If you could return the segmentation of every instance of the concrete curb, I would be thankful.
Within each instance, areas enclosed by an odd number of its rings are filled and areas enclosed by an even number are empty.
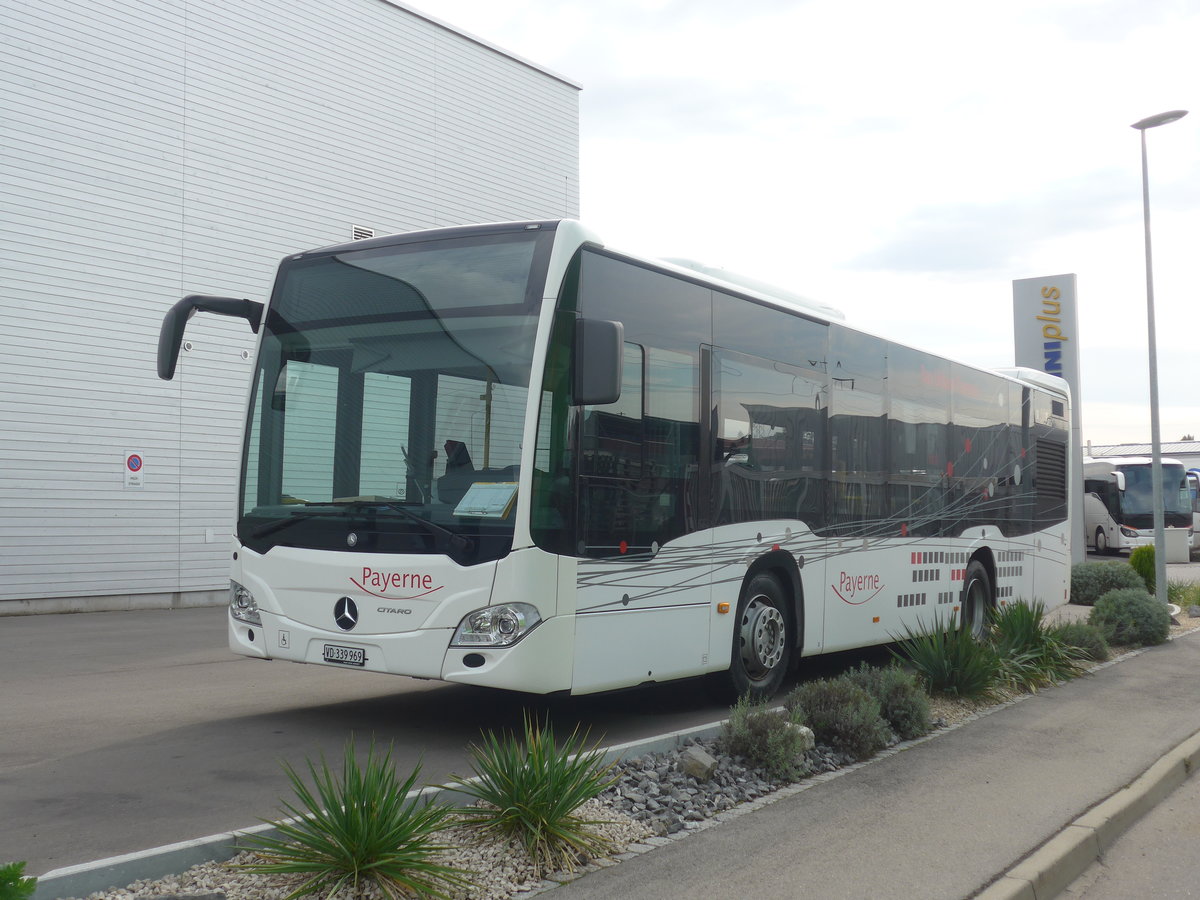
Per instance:
[[[39,877],[33,900],[59,900],[72,897],[81,898],[93,893],[123,887],[139,880],[154,880],[182,872],[198,864],[229,859],[246,848],[245,836],[270,834],[276,830],[270,823],[230,832],[226,832],[96,861],[53,870]],[[723,723],[719,721],[605,748],[601,750],[605,762],[675,749],[690,739],[707,739],[717,736]],[[454,802],[456,796],[464,802],[467,798],[455,791],[430,785],[410,794],[424,800]]]
[[[1109,797],[1075,820],[977,895],[978,900],[1050,900],[1058,895],[1106,852],[1128,828],[1185,781],[1200,765],[1200,732],[1197,732],[1162,757],[1132,783]]]

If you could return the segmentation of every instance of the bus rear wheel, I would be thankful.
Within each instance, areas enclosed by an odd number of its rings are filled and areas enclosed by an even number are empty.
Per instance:
[[[982,640],[986,634],[988,622],[988,614],[993,604],[991,584],[986,567],[978,560],[972,560],[966,569],[960,603],[960,629],[969,633],[977,640]]]
[[[778,690],[788,669],[792,653],[792,629],[789,622],[785,591],[774,576],[763,573],[754,576],[746,586],[739,601],[735,622],[729,680],[734,693],[738,696],[748,695],[752,700],[767,699]]]

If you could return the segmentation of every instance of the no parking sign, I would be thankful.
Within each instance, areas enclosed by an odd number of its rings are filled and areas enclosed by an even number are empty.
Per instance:
[[[139,489],[143,487],[144,479],[144,458],[140,452],[126,452],[124,462],[124,488],[129,489]]]

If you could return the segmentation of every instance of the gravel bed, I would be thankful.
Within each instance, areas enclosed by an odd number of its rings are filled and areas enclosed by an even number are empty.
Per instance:
[[[445,893],[455,900],[497,900],[534,893],[610,862],[586,859],[575,872],[542,873],[531,863],[523,847],[514,841],[480,840],[476,829],[460,826],[441,831],[438,841],[451,848],[437,856],[438,861],[466,871],[474,883],[470,888],[447,889]],[[224,862],[211,862],[197,865],[180,874],[153,881],[138,881],[124,888],[90,894],[87,900],[139,900],[175,898],[190,900],[282,900],[301,883],[302,877],[273,874],[258,874],[238,868],[258,861],[255,853],[246,851]],[[580,807],[580,815],[599,823],[591,829],[611,841],[616,853],[651,835],[648,828],[596,799]],[[333,896],[338,900],[387,900],[373,883],[362,884],[357,895],[348,888]],[[313,897],[324,898],[326,894],[318,893]]]
[[[616,768],[617,782],[601,795],[601,799],[609,806],[646,825],[657,837],[673,834],[743,803],[757,799],[791,783],[773,778],[764,771],[749,765],[743,760],[721,754],[715,740],[687,741],[684,747],[696,744],[717,759],[717,767],[711,779],[704,783],[682,772],[677,768],[681,750],[652,754],[625,761]],[[819,745],[804,754],[804,777],[833,771],[855,761]]]
[[[609,865],[630,846],[691,829],[719,813],[772,793],[787,784],[737,759],[719,753],[715,740],[689,741],[677,751],[651,754],[621,762],[612,772],[617,779],[601,796],[581,807],[580,814],[599,823],[592,829],[612,841],[613,855],[608,859],[582,860],[577,872],[539,873],[518,843],[479,839],[476,831],[462,826],[442,832],[439,838],[452,849],[440,855],[440,860],[470,872],[475,884],[472,888],[446,891],[454,900],[498,900],[532,895],[590,870]],[[188,900],[283,900],[300,882],[295,876],[255,874],[236,867],[256,861],[252,852],[243,852],[229,861],[200,864],[178,875],[89,895],[87,900],[159,900],[181,898]],[[713,755],[719,762],[712,778],[705,783],[677,769],[682,750],[694,742]],[[853,761],[819,745],[805,754],[805,770],[809,776],[833,771]],[[385,900],[376,887],[369,885],[355,897],[349,890],[337,895],[337,900]]]

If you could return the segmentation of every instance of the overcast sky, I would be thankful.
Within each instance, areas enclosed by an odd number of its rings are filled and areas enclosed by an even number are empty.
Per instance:
[[[950,0],[645,0],[407,0],[418,9],[581,84],[581,217],[616,248],[659,256],[683,256],[768,281],[843,309],[850,324],[981,366],[1012,365],[1012,279],[1070,273],[1078,275],[1084,440],[1098,444],[1149,441],[1146,290],[1138,133],[1130,123],[1165,110],[1192,109],[1180,122],[1148,132],[1163,441],[1200,433],[1200,153],[1200,4],[1192,0],[1013,0],[988,4]]]

